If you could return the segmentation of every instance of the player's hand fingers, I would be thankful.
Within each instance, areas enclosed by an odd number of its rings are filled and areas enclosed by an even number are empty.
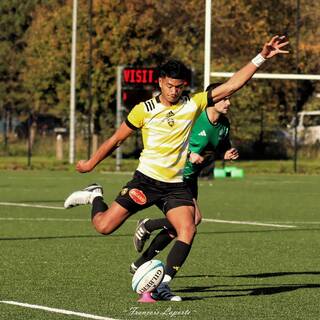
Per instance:
[[[272,38],[267,44],[267,45],[272,46],[273,46],[276,41],[280,38],[277,34],[276,36],[272,37]]]

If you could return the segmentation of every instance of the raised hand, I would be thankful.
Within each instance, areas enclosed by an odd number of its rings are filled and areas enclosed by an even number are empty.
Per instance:
[[[288,54],[289,52],[290,51],[284,50],[281,49],[286,46],[289,42],[286,38],[285,36],[281,36],[275,35],[270,41],[266,43],[265,44],[260,54],[266,59],[269,59],[278,54]]]

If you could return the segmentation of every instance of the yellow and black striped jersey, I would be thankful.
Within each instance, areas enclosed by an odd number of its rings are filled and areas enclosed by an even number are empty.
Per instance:
[[[126,122],[128,126],[134,129],[140,128],[142,131],[143,149],[140,156],[137,170],[154,179],[165,182],[181,182],[184,167],[186,160],[190,134],[192,126],[197,118],[206,107],[208,103],[208,92],[202,92],[191,96],[182,96],[178,103],[169,107],[163,105],[160,101],[159,96],[144,102],[139,103],[132,109],[127,118]]]

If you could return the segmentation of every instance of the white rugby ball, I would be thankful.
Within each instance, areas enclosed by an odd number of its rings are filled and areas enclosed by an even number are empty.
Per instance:
[[[154,290],[161,282],[164,276],[164,264],[159,260],[150,260],[141,265],[136,271],[132,279],[132,289],[139,294],[142,294],[146,292],[150,292]]]

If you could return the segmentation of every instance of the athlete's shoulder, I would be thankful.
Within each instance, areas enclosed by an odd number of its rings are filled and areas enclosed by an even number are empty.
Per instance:
[[[197,100],[202,99],[207,99],[208,93],[209,92],[203,91],[199,91],[201,92],[196,92],[189,95],[189,99]]]
[[[154,98],[147,100],[143,102],[142,103],[143,107],[145,112],[149,112],[153,111],[156,107],[157,102],[156,102]]]
[[[152,111],[157,108],[156,107],[158,103],[157,102],[154,97],[145,101],[140,102],[137,104],[132,108],[132,112],[137,113],[144,114]]]
[[[198,92],[190,95],[190,100],[196,104],[199,109],[203,111],[208,105],[208,92]]]

